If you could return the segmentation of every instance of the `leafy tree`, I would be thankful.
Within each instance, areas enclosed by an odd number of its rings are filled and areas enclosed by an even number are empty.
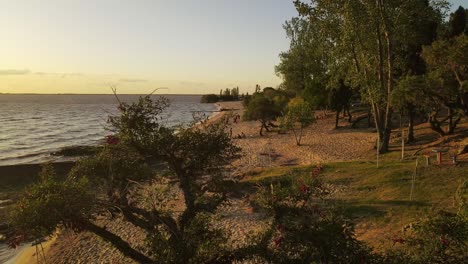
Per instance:
[[[212,228],[209,224],[214,212],[226,198],[221,169],[237,156],[239,149],[235,147],[223,127],[219,125],[182,128],[177,129],[164,127],[157,121],[166,104],[166,100],[152,101],[148,96],[133,104],[119,104],[120,114],[109,119],[115,134],[109,137],[106,145],[97,156],[80,161],[66,181],[48,180],[39,183],[31,187],[34,195],[26,194],[24,199],[17,206],[17,214],[13,214],[12,228],[16,231],[10,236],[17,242],[21,234],[31,234],[37,239],[52,232],[58,227],[81,227],[75,229],[91,231],[110,243],[129,257],[140,263],[191,263],[216,262],[217,258],[230,254],[226,246],[224,234],[220,230]],[[103,211],[110,211],[114,215],[121,215],[126,221],[144,230],[149,251],[144,253],[132,247],[117,235],[94,223],[93,217]],[[180,214],[172,211],[166,205],[176,197],[167,192],[171,190],[180,191],[185,208]],[[168,166],[168,171],[155,174],[150,171],[147,162],[155,164],[161,160]],[[151,183],[152,189],[144,191],[141,183]],[[34,228],[41,232],[28,232]],[[92,183],[95,188],[90,188],[88,182]]]
[[[315,122],[314,114],[312,109],[310,105],[301,98],[297,97],[289,101],[286,114],[281,118],[281,126],[287,129],[292,130],[295,136],[296,144],[300,147],[303,133],[303,129],[309,126]]]
[[[335,128],[338,128],[338,124],[340,112],[343,111],[344,115],[347,111],[348,117],[348,121],[351,122],[352,116],[349,109],[350,107],[352,92],[351,88],[345,84],[343,79],[340,79],[338,87],[331,90],[329,94],[329,104],[332,109],[336,111],[335,122]]]
[[[200,102],[203,103],[214,103],[218,102],[220,98],[217,95],[213,94],[206,94],[208,95],[203,95],[201,98]]]
[[[442,136],[446,134],[452,134],[463,116],[468,113],[468,94],[467,90],[468,84],[468,72],[467,68],[468,62],[468,36],[463,34],[448,40],[438,40],[431,45],[423,48],[422,56],[428,65],[429,69],[428,77],[430,88],[426,95],[436,103],[432,106],[433,111],[430,116],[431,127]],[[438,120],[438,113],[441,106],[445,106],[449,112],[447,117],[442,120]],[[448,120],[448,127],[447,132],[443,131],[441,125]]]
[[[424,76],[413,75],[409,75],[400,79],[395,89],[392,94],[392,103],[396,110],[397,110],[402,114],[404,113],[408,115],[408,138],[407,142],[410,143],[415,141],[414,132],[414,120],[416,111],[418,108],[424,111],[430,106],[431,102],[427,100],[424,96],[426,92],[427,88],[426,89],[427,83],[424,78]]]
[[[25,240],[34,239],[32,240],[39,241],[44,237],[53,235],[59,227],[72,229],[77,232],[86,231],[92,232],[102,238],[104,241],[109,242],[124,254],[138,262],[145,263],[150,263],[151,259],[132,247],[117,235],[94,223],[93,220],[96,214],[106,207],[90,190],[89,182],[85,177],[81,178],[69,177],[63,181],[56,178],[55,174],[51,168],[46,166],[43,170],[40,176],[41,180],[26,189],[22,197],[13,209],[9,219],[10,225],[9,242],[10,246],[15,247]]]
[[[290,40],[290,47],[288,51],[280,53],[280,62],[275,68],[276,74],[283,79],[282,87],[286,90],[292,91],[297,95],[301,96],[306,100],[314,107],[325,107],[327,96],[326,85],[328,81],[328,75],[327,75],[325,54],[321,48],[322,46],[317,29],[310,22],[305,19],[296,17],[286,22],[284,26],[287,36]]]
[[[349,1],[311,0],[309,4],[299,0],[294,2],[301,17],[308,20],[317,30],[321,44],[320,48],[328,53],[323,58],[326,64],[327,72],[331,83],[343,78],[354,87],[360,87],[361,98],[371,106],[377,131],[381,144],[378,148],[380,152],[388,151],[390,136],[392,128],[392,116],[394,110],[391,103],[391,94],[395,88],[396,82],[404,73],[398,62],[405,60],[405,53],[399,52],[399,48],[419,32],[419,28],[414,26],[414,21],[424,20],[429,16],[436,14],[436,18],[441,19],[445,2],[440,2],[428,4],[423,0],[397,1]]]
[[[261,125],[259,133],[263,137],[263,129],[270,131],[268,123],[274,120],[281,114],[273,100],[268,98],[264,93],[255,93],[249,101],[247,108],[244,114],[244,119],[248,120],[252,120],[259,121]]]
[[[451,14],[449,24],[448,34],[448,38],[451,38],[457,36],[464,33],[464,34],[468,34],[468,29],[467,22],[468,24],[467,15],[467,11],[461,6],[459,6],[459,7],[455,12]]]

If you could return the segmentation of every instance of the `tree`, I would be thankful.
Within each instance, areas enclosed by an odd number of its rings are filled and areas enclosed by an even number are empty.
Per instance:
[[[295,0],[296,7],[302,17],[309,20],[317,29],[321,36],[321,50],[327,50],[326,63],[331,82],[343,78],[354,87],[360,87],[361,98],[371,106],[377,131],[381,144],[378,148],[380,152],[388,152],[392,123],[393,108],[391,104],[391,94],[395,87],[395,83],[403,73],[399,68],[399,62],[404,59],[397,49],[420,30],[411,22],[415,19],[423,19],[430,15],[442,13],[439,3],[427,5],[427,1],[421,0],[399,1],[349,1],[311,0],[310,4]]]
[[[251,96],[253,97],[249,101],[247,108],[244,114],[244,118],[247,120],[252,120],[259,121],[261,125],[259,133],[263,137],[263,129],[270,131],[268,123],[274,120],[281,114],[274,102],[274,101],[266,97],[264,93],[257,93]]]
[[[407,142],[410,143],[415,141],[414,132],[414,117],[417,107],[423,111],[430,107],[429,105],[431,104],[424,95],[427,91],[426,90],[427,83],[424,78],[424,76],[416,75],[409,75],[400,79],[395,89],[392,94],[392,103],[395,109],[399,111],[403,115],[404,113],[408,115],[408,137]]]
[[[256,84],[255,89],[255,93],[259,93],[261,89],[260,86],[261,85]]]
[[[203,95],[200,100],[201,103],[214,103],[218,102],[220,98],[217,95],[213,94],[206,94],[208,95]]]
[[[345,84],[343,79],[339,79],[339,86],[331,90],[329,94],[329,104],[332,109],[336,111],[335,122],[335,128],[338,128],[338,124],[340,112],[343,111],[343,114],[348,114],[348,122],[351,122],[352,116],[349,109],[350,107],[352,92],[351,88]]]
[[[431,128],[436,131],[442,136],[453,133],[457,125],[461,120],[462,116],[468,114],[468,94],[467,90],[468,84],[468,37],[464,33],[458,36],[447,40],[438,40],[431,45],[423,48],[422,56],[428,65],[429,69],[428,77],[430,88],[426,94],[436,103],[433,106],[433,111],[430,116]],[[438,113],[441,105],[445,106],[448,110],[448,116],[442,120],[438,120]],[[448,120],[448,128],[446,132],[441,128],[442,123]]]
[[[45,235],[50,235],[58,227],[73,228],[77,230],[89,230],[109,242],[127,256],[140,263],[187,263],[216,262],[216,259],[230,254],[225,246],[225,236],[221,231],[209,226],[210,220],[218,206],[227,199],[222,176],[222,168],[236,158],[239,151],[221,125],[200,126],[175,129],[162,126],[158,121],[166,105],[166,100],[153,101],[147,96],[132,104],[120,103],[119,108],[120,114],[109,119],[115,134],[108,138],[107,144],[97,156],[80,161],[64,183],[50,178],[32,186],[31,193],[26,193],[23,199],[16,207],[17,214],[13,214],[11,227],[14,231],[10,237],[16,242],[30,235],[37,239]],[[147,235],[146,239],[149,252],[144,254],[131,246],[117,235],[96,224],[92,218],[103,211],[110,211],[114,215],[120,215],[128,222],[142,229]],[[167,202],[177,198],[167,192],[174,189],[180,190],[185,207],[182,213],[174,213],[167,206]],[[167,172],[155,174],[149,170],[148,162],[152,164],[162,161],[169,167]],[[142,183],[151,183],[151,192],[143,191]]]
[[[287,36],[290,40],[290,46],[288,51],[280,53],[280,62],[275,68],[276,74],[281,77],[283,81],[281,85],[285,90],[294,92],[296,95],[301,96],[315,108],[326,106],[327,92],[326,87],[328,80],[326,65],[326,53],[320,48],[323,46],[316,27],[307,20],[302,18],[295,17],[285,23],[284,27]]]
[[[286,114],[282,117],[281,122],[281,126],[285,128],[293,131],[297,145],[300,146],[303,133],[303,129],[309,126],[315,122],[314,114],[312,109],[310,105],[301,98],[297,97],[289,101]]]
[[[449,24],[448,34],[448,38],[451,38],[457,36],[461,34],[466,34],[468,33],[468,29],[467,24],[468,23],[467,18],[467,11],[461,6],[459,6],[459,7],[455,12],[451,14]]]

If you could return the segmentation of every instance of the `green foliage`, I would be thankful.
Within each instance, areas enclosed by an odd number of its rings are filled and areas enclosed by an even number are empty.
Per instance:
[[[430,2],[422,0],[398,1],[350,1],[312,0],[310,1],[293,1],[300,16],[287,25],[287,33],[291,38],[291,47],[287,57],[284,56],[279,68],[280,72],[290,72],[290,79],[284,78],[286,87],[291,83],[300,83],[304,88],[309,79],[316,83],[310,87],[315,88],[322,84],[322,89],[316,89],[317,99],[321,95],[328,94],[327,88],[338,87],[341,79],[350,86],[359,88],[362,100],[370,105],[374,116],[374,120],[380,141],[379,152],[387,152],[392,126],[391,121],[394,108],[391,103],[391,95],[399,78],[414,71],[423,72],[424,66],[418,55],[422,45],[431,43],[438,25],[442,23],[442,16],[445,6],[444,1]],[[336,92],[330,96],[345,99],[350,97],[337,96]]]
[[[344,83],[343,79],[339,80],[339,84],[334,88],[332,88],[329,94],[329,106],[333,109],[337,111],[340,111],[347,107],[349,107],[350,101],[351,103],[352,92],[351,88]]]
[[[23,239],[31,239],[38,240],[45,236],[50,236],[61,226],[77,230],[82,230],[84,221],[93,217],[92,215],[94,207],[95,199],[93,195],[89,192],[89,186],[86,178],[75,179],[69,178],[61,182],[55,178],[55,173],[50,165],[45,165],[40,175],[40,181],[28,187],[14,207],[9,218],[9,225],[12,227],[10,237],[10,246],[17,246]]]
[[[160,124],[162,118],[161,114],[166,110],[169,105],[169,100],[164,97],[161,97],[154,101],[149,96],[140,97],[138,102],[128,104],[123,102],[119,104],[118,109],[120,114],[115,116],[110,116],[109,119],[110,128],[114,133],[118,134],[118,138],[125,144],[131,145],[139,150],[143,150],[147,143],[153,141],[153,137],[163,133],[166,128]]]
[[[236,158],[239,150],[233,143],[221,124],[205,126],[179,127],[177,131],[173,128],[161,127],[150,123],[153,111],[139,108],[152,107],[156,104],[148,104],[144,105],[136,105],[125,113],[131,116],[135,116],[132,111],[148,114],[139,118],[149,124],[142,126],[155,128],[146,130],[141,134],[133,133],[131,128],[125,127],[116,127],[116,137],[128,140],[124,142],[139,142],[141,138],[145,139],[144,144],[139,145],[140,152],[166,163],[169,169],[169,173],[161,175],[159,181],[163,184],[167,184],[168,180],[176,180],[178,189],[182,192],[186,209],[178,216],[174,216],[168,212],[164,205],[168,202],[164,199],[156,199],[149,203],[148,216],[155,214],[166,220],[159,220],[151,218],[147,219],[144,213],[138,212],[156,227],[147,229],[148,234],[147,240],[157,262],[176,262],[185,263],[190,262],[197,263],[207,255],[213,255],[217,251],[215,245],[221,245],[220,240],[224,240],[218,231],[209,230],[206,222],[203,226],[200,219],[210,217],[225,198],[221,175],[222,170],[232,159]]]
[[[261,185],[255,201],[268,213],[271,218],[269,228],[255,240],[257,244],[257,255],[273,263],[371,263],[373,259],[368,248],[362,243],[356,240],[354,236],[353,226],[350,221],[323,200],[329,192],[323,183],[319,176],[323,168],[319,165],[305,174],[301,172],[293,172],[280,180],[272,182],[268,185]]]
[[[219,101],[235,101],[239,100],[239,87],[236,87],[231,89],[227,88],[223,91],[224,90],[221,90],[219,95],[211,94],[203,95],[200,102],[203,103],[215,103]]]
[[[468,260],[468,254],[465,253],[468,249],[467,243],[468,239],[468,217],[442,211],[437,213],[426,216],[419,221],[405,227],[405,236],[401,238],[395,238],[394,243],[396,248],[386,258],[393,259],[401,259],[408,263],[466,263]]]
[[[296,95],[301,95],[310,103],[315,107],[322,107],[326,105],[326,85],[328,81],[328,77],[324,58],[326,55],[322,49],[322,40],[316,28],[310,22],[305,19],[295,17],[285,23],[284,28],[286,32],[287,36],[290,40],[290,46],[288,51],[280,53],[280,62],[275,68],[276,74],[283,79],[282,87],[286,90],[295,92]]]
[[[281,118],[280,124],[281,128],[288,130],[292,130],[295,136],[296,144],[300,146],[303,133],[303,129],[309,126],[315,122],[314,113],[310,105],[301,98],[297,96],[289,101],[286,114]]]
[[[24,234],[31,234],[37,239],[45,235],[49,235],[60,227],[88,230],[108,241],[127,256],[138,262],[149,263],[203,263],[207,258],[227,254],[223,247],[225,237],[220,231],[212,228],[209,220],[218,207],[226,199],[226,191],[222,176],[223,168],[238,156],[239,149],[233,143],[222,125],[169,128],[160,124],[161,114],[167,106],[167,100],[161,99],[154,101],[148,95],[131,104],[122,103],[119,105],[120,115],[111,117],[109,121],[115,134],[107,137],[107,142],[100,152],[93,156],[79,161],[65,181],[53,180],[52,172],[46,171],[41,182],[31,187],[12,216],[12,224],[14,241],[18,242],[24,238]],[[119,215],[128,222],[140,228],[146,232],[151,258],[143,254],[113,233],[92,223],[95,214],[102,212],[109,212],[113,215]],[[183,212],[174,212],[166,205],[178,197],[173,192],[180,193],[185,206]],[[148,163],[155,164],[165,162],[168,169],[157,174],[150,170]],[[143,183],[150,184],[150,189],[146,190]],[[89,189],[88,177],[94,188]],[[91,190],[100,199],[95,200]]]
[[[267,123],[276,119],[281,113],[280,106],[276,105],[274,100],[275,96],[274,90],[266,90],[266,92],[257,93],[253,94],[251,99],[250,99],[246,110],[244,113],[244,120],[253,120],[261,122],[260,132],[261,136],[264,128],[268,130]],[[277,102],[281,104],[285,101],[277,99]]]
[[[429,85],[426,93],[424,94],[427,99],[433,101],[431,106],[434,110],[430,117],[431,127],[442,135],[453,133],[457,124],[461,119],[461,117],[468,114],[468,35],[462,34],[451,39],[435,41],[431,46],[423,47],[422,55],[429,68],[427,78]],[[448,117],[442,121],[437,120],[437,116],[439,109],[443,106],[447,107],[450,111]],[[447,132],[442,131],[441,124],[449,118],[449,128]]]
[[[109,201],[127,205],[128,193],[132,182],[139,182],[146,181],[152,178],[153,174],[142,156],[133,148],[127,145],[121,144],[106,144],[99,153],[92,157],[81,159],[77,163],[72,169],[69,176],[77,179],[85,177],[98,186],[101,186],[107,193]]]
[[[462,34],[468,34],[468,26],[467,11],[461,6],[459,6],[459,7],[450,17],[449,25],[448,38],[450,38],[461,35]]]
[[[401,78],[398,83],[395,90],[392,93],[392,103],[395,108],[401,111],[405,111],[407,104],[411,104],[417,106],[421,108],[426,108],[431,104],[424,95],[427,93],[428,83],[424,76],[413,75],[409,75]]]
[[[214,103],[218,102],[220,98],[219,97],[218,95],[214,94],[206,94],[208,95],[203,95],[201,98],[200,102],[203,103]]]

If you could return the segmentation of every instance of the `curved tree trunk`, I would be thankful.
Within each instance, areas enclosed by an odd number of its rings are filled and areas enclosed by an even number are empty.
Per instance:
[[[84,221],[85,229],[95,234],[100,237],[104,240],[110,243],[121,252],[126,256],[130,258],[139,263],[155,263],[155,261],[138,251],[133,248],[125,241],[117,235],[89,221]]]

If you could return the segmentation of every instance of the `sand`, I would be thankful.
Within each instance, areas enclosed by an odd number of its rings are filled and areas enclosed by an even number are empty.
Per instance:
[[[297,146],[292,131],[285,134],[279,134],[276,132],[266,132],[264,136],[259,136],[260,123],[255,121],[244,121],[237,123],[232,122],[232,117],[229,124],[232,128],[232,134],[234,138],[243,132],[247,138],[240,139],[234,139],[237,145],[243,149],[243,157],[238,161],[234,163],[239,173],[260,167],[270,167],[298,165],[304,165],[329,162],[334,161],[343,161],[365,159],[370,151],[373,147],[376,137],[372,129],[355,129],[345,128],[350,125],[345,120],[340,120],[340,126],[343,128],[334,129],[334,113],[328,111],[325,118],[318,119],[317,122],[304,130],[301,146]],[[233,115],[242,115],[243,109],[241,102],[227,102],[222,104],[223,108],[241,109],[232,112]],[[227,111],[222,113],[224,116],[228,115]],[[323,115],[322,111],[318,114]]]

